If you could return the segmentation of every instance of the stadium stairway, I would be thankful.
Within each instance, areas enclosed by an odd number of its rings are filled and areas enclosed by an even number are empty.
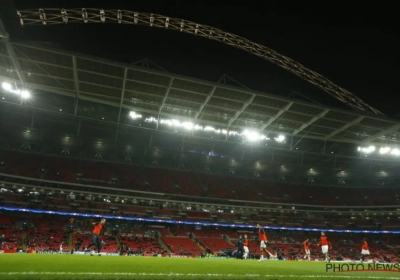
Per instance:
[[[202,245],[200,241],[198,241],[193,235],[192,238],[190,238],[203,252],[207,252],[206,248]]]
[[[22,249],[25,250],[27,249],[27,230],[23,230],[22,233]]]
[[[236,247],[236,245],[231,239],[228,235],[224,234],[223,237],[223,238],[226,242],[234,247]]]
[[[172,252],[169,247],[165,244],[161,237],[162,235],[160,234],[157,240],[157,241],[160,245],[162,249],[164,249],[167,253],[171,254]]]
[[[71,251],[74,246],[73,247],[74,243],[74,234],[72,233],[71,232],[68,236],[68,251]]]
[[[118,248],[119,248],[119,251],[121,251],[122,245],[120,241],[120,238],[118,237],[115,238]]]

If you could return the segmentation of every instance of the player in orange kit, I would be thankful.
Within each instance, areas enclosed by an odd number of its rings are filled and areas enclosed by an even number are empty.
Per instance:
[[[321,246],[322,253],[323,253],[325,257],[325,261],[327,262],[329,261],[330,263],[330,259],[328,253],[328,252],[331,246],[331,244],[326,236],[324,232],[321,232],[320,242],[319,242],[318,246]]]
[[[99,257],[100,255],[101,257],[101,241],[100,236],[104,223],[105,225],[106,219],[103,218],[99,223],[92,222],[94,223],[91,224],[95,227],[94,228],[92,232],[92,243],[88,245],[88,248],[95,245],[97,249]],[[92,257],[94,255],[94,251],[92,251],[91,253]]]
[[[308,239],[304,241],[303,244],[305,252],[304,260],[305,259],[307,258],[310,261],[311,260],[310,255],[310,250],[309,241],[308,243],[309,239]]]
[[[265,231],[261,226],[260,224],[257,224],[258,231],[259,235],[260,247],[260,257],[259,261],[263,261],[264,259],[264,252],[268,253],[271,257],[276,258],[276,255],[272,255],[269,251],[274,252],[271,247],[268,246],[268,242],[267,237]]]

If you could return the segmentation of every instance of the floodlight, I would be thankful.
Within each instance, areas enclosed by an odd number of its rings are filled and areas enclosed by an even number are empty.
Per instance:
[[[396,148],[391,150],[391,154],[395,156],[400,156],[400,150]]]
[[[25,90],[24,90],[22,91],[21,92],[21,97],[25,99],[29,99],[31,97],[30,92],[29,92]]]
[[[175,119],[173,119],[169,122],[172,123],[169,125],[173,125],[172,124],[176,126],[179,126],[180,125],[180,121]]]
[[[260,135],[257,132],[253,131],[249,131],[245,130],[243,133],[243,134],[246,138],[247,140],[252,142],[256,141],[260,139]]]
[[[137,112],[131,111],[130,110],[129,116],[133,119],[137,119],[142,118],[142,115],[135,113]]]
[[[391,148],[389,147],[381,147],[379,151],[380,154],[388,154],[386,153],[390,152]]]
[[[371,146],[367,147],[363,147],[361,148],[361,152],[366,153],[364,154],[369,154],[375,151],[376,150],[375,146]]]
[[[375,146],[369,146],[367,149],[367,153],[371,153],[375,151],[376,150]]]
[[[184,128],[189,130],[193,129],[194,125],[192,122],[183,122],[182,125]]]
[[[12,89],[12,85],[10,83],[4,82],[2,84],[2,88],[7,91],[11,91]]]
[[[19,95],[21,95],[21,97],[25,99],[30,98],[31,95],[29,91],[25,90],[21,90],[14,88],[13,88],[12,84],[11,84],[7,82],[3,82],[2,85],[3,90],[5,90],[5,91]]]
[[[152,117],[148,118],[147,119],[146,117],[145,122],[150,123],[158,123],[158,120],[156,118]]]
[[[275,140],[279,143],[280,143],[284,142],[286,138],[285,137],[284,135],[280,135],[277,137],[275,137]]]
[[[161,119],[160,122],[161,124],[165,124],[171,126],[172,125],[172,121],[171,120],[167,120]]]

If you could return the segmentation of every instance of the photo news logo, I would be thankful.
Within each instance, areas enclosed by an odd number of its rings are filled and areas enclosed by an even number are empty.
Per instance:
[[[358,263],[329,263],[327,264],[326,265],[326,272],[364,272],[373,271],[400,272],[400,264],[377,263],[370,263],[366,264]]]

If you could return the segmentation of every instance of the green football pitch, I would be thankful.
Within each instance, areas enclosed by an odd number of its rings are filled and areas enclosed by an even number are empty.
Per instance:
[[[0,254],[0,279],[190,279],[194,280],[205,279],[264,279],[268,280],[289,279],[382,279],[400,279],[400,272],[374,272],[370,271],[358,272],[326,272],[326,263],[318,262],[272,261],[261,262],[254,260],[218,259],[166,258],[107,256],[68,255]]]

